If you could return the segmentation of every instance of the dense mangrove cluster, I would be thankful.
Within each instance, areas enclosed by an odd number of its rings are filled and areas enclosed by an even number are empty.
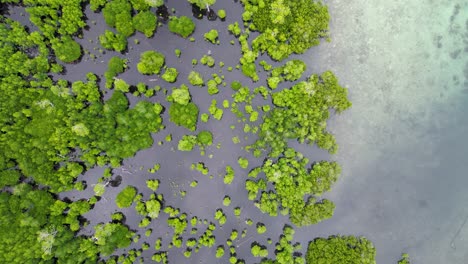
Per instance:
[[[293,148],[291,142],[306,143],[334,154],[339,150],[334,137],[327,129],[327,120],[335,113],[339,114],[351,106],[347,93],[332,72],[303,76],[307,71],[306,63],[298,59],[287,60],[291,54],[302,54],[328,37],[329,10],[322,2],[313,0],[241,0],[243,14],[233,14],[217,8],[216,0],[190,0],[178,5],[193,9],[194,19],[168,9],[168,0],[0,0],[7,8],[0,10],[0,186],[0,263],[172,263],[176,253],[188,259],[202,250],[211,250],[213,258],[205,262],[282,264],[345,263],[375,263],[375,247],[364,237],[338,236],[311,239],[305,253],[301,244],[294,242],[295,229],[318,223],[333,216],[334,203],[320,197],[332,188],[341,173],[340,165],[333,161],[315,160]],[[233,116],[232,131],[239,125],[244,134],[233,136],[230,140],[240,150],[224,149],[236,153],[231,161],[219,161],[216,168],[200,160],[191,164],[193,177],[187,177],[187,187],[197,189],[200,177],[208,177],[225,187],[240,186],[246,191],[225,196],[208,215],[195,215],[176,206],[178,200],[190,195],[190,191],[176,188],[169,175],[160,174],[160,168],[169,165],[156,163],[145,170],[145,186],[123,185],[110,202],[105,197],[110,186],[118,186],[124,176],[115,174],[117,170],[125,172],[122,163],[140,151],[155,146],[154,135],[165,133],[165,142],[159,141],[156,145],[171,144],[173,152],[217,160],[212,149],[222,149],[218,133],[200,125],[216,123]],[[140,34],[150,42],[164,26],[175,40],[195,42],[195,34],[209,45],[225,45],[228,49],[239,48],[241,56],[237,65],[226,65],[210,52],[179,66],[168,62],[167,57],[192,56],[177,47],[171,55],[156,49],[138,51],[139,61],[131,61],[126,57],[132,45],[128,38]],[[87,62],[82,60],[84,55],[94,57],[80,43],[84,30],[93,30],[94,21],[88,21],[85,16],[86,9],[101,14],[106,27],[97,37],[97,50],[113,55],[102,64],[106,70],[101,76],[89,71],[84,80],[67,80],[67,70],[70,65]],[[256,211],[274,217],[285,214],[291,223],[285,223],[281,235],[273,234],[269,225],[244,214],[246,206],[238,201],[244,194]],[[99,223],[92,225],[87,216],[97,204],[105,202],[116,209],[110,214],[102,216]],[[154,78],[156,85],[144,81],[132,83],[124,77],[130,66],[141,76]],[[79,192],[90,189],[93,195],[80,199],[63,198],[62,193],[73,190]],[[12,19],[9,8],[25,12],[33,26]],[[197,33],[197,24],[222,22],[224,30],[214,29]],[[87,184],[87,171],[102,167],[103,173],[95,184]],[[195,102],[194,94],[209,98],[207,112]],[[176,198],[164,195],[161,188],[170,182]],[[244,256],[236,252],[244,244],[252,255]],[[234,80],[228,75],[236,70],[246,77]],[[410,263],[405,253],[399,263]],[[126,222],[129,217],[137,220],[136,225]],[[255,139],[252,144],[246,144],[249,135]],[[231,23],[224,23],[235,16],[240,17]],[[222,43],[225,36],[231,38],[230,43]],[[177,128],[168,132],[168,125]],[[236,229],[228,228],[235,222]]]

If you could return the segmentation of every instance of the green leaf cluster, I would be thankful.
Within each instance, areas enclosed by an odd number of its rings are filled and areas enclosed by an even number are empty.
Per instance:
[[[146,11],[142,11],[137,14],[133,17],[132,22],[134,26],[135,29],[143,33],[148,38],[152,37],[156,29],[157,25],[157,18],[151,11],[147,10]]]
[[[202,86],[204,85],[204,81],[202,76],[199,72],[193,71],[191,71],[188,76],[189,83],[195,86]]]
[[[195,28],[195,24],[190,17],[182,16],[178,17],[174,16],[172,18],[171,16],[169,23],[168,22],[168,27],[170,31],[183,37],[183,38],[187,38],[189,36],[194,32]]]
[[[63,36],[60,40],[56,39],[52,40],[51,42],[53,51],[58,59],[66,63],[70,63],[75,61],[79,59],[80,58],[82,53],[81,50],[81,46],[69,36]]]
[[[253,243],[251,247],[251,254],[255,257],[260,257],[264,258],[268,256],[268,251],[266,247],[261,245],[257,243]]]
[[[204,36],[205,40],[206,40],[212,43],[213,44],[217,43],[218,44],[219,44],[218,35],[218,31],[215,29],[211,29],[211,30],[205,33]]]
[[[192,102],[190,102],[185,105],[175,102],[170,105],[169,111],[170,121],[179,126],[183,126],[191,131],[195,131],[197,124],[198,120],[198,116],[199,110],[197,105]]]
[[[321,263],[335,263],[366,264],[374,264],[376,263],[375,259],[376,251],[372,243],[364,237],[344,236],[331,236],[327,238],[317,238],[310,242],[306,254],[306,264]]]
[[[268,86],[272,89],[276,89],[279,83],[285,80],[289,81],[293,81],[298,80],[306,69],[306,64],[300,60],[295,59],[287,62],[282,66],[276,68],[272,70],[271,75],[267,79]]]
[[[231,184],[234,179],[235,175],[235,173],[231,166],[227,165],[225,169],[224,182],[226,184]]]
[[[271,149],[269,156],[276,157],[286,150],[288,140],[295,139],[301,143],[305,142],[309,144],[317,143],[318,146],[332,153],[337,152],[337,146],[334,137],[326,131],[326,122],[330,115],[330,109],[334,109],[338,114],[351,106],[347,98],[347,90],[339,85],[336,77],[331,72],[327,71],[320,76],[314,74],[306,81],[299,82],[291,88],[272,94],[274,109],[268,113],[260,127],[259,138],[252,147],[259,150],[267,148]]]
[[[114,56],[109,60],[108,64],[108,68],[106,72],[105,71],[104,76],[106,80],[105,84],[106,88],[111,88],[114,81],[114,78],[119,74],[124,72],[127,67],[127,60],[116,56]]]
[[[295,1],[275,0],[261,0],[257,1],[245,1],[244,6],[245,10],[243,16],[244,21],[251,21],[250,29],[259,31],[261,34],[252,41],[252,48],[256,51],[267,52],[270,57],[276,60],[283,60],[293,53],[301,54],[311,47],[320,44],[320,39],[328,37],[328,26],[330,18],[327,7],[321,1],[299,0]]]
[[[93,238],[98,246],[100,252],[105,256],[112,254],[116,248],[123,248],[128,247],[131,243],[131,239],[134,234],[124,225],[120,223],[107,223],[105,224],[98,224],[95,228],[95,233]]]
[[[138,71],[142,74],[149,75],[154,74],[158,74],[163,66],[165,62],[165,56],[161,53],[160,53],[156,51],[149,50],[151,51],[146,51],[140,54],[140,60],[137,66]]]
[[[100,43],[105,49],[118,51],[119,52],[123,52],[127,47],[127,38],[123,35],[119,33],[115,33],[111,31],[106,29],[104,33],[105,34],[100,35],[99,38]]]
[[[176,68],[167,68],[163,75],[160,77],[167,82],[172,83],[176,81],[178,74],[178,72]]]
[[[116,201],[116,203],[119,208],[123,208],[130,207],[137,193],[137,191],[135,187],[131,186],[127,186],[120,192],[118,194],[115,201]]]
[[[212,116],[216,119],[219,120],[223,117],[224,111],[222,108],[218,108],[216,99],[213,99],[209,108],[209,111]]]
[[[116,0],[107,2],[102,11],[105,21],[107,25],[116,29],[118,33],[122,34],[124,37],[128,37],[133,34],[135,30],[132,19],[132,7],[131,3],[127,0]],[[138,17],[137,21],[141,19]]]
[[[261,196],[260,201],[255,204],[262,212],[267,213],[273,216],[277,216],[277,210],[280,209],[289,214],[291,222],[299,226],[314,224],[329,218],[333,215],[334,205],[328,200],[316,201],[315,197],[319,196],[324,192],[329,190],[331,186],[337,179],[341,171],[339,165],[335,162],[322,161],[314,164],[311,169],[307,170],[306,166],[309,160],[293,150],[288,148],[287,156],[280,157],[276,162],[268,158],[261,168],[265,175],[267,182],[273,183],[273,191],[261,191]],[[246,188],[249,192],[249,198],[255,198],[258,191],[266,185],[259,186],[259,182],[248,180],[246,183]],[[303,201],[306,197],[307,201]]]

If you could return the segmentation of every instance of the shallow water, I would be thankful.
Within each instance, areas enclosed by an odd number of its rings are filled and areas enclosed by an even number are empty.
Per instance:
[[[467,173],[468,163],[467,149],[468,121],[468,14],[468,1],[371,1],[359,0],[351,1],[327,0],[332,18],[331,28],[332,42],[310,50],[309,63],[317,73],[330,68],[349,89],[353,107],[339,117],[332,120],[332,127],[341,148],[336,158],[343,165],[343,176],[329,195],[337,206],[334,218],[323,223],[327,231],[322,234],[331,232],[365,235],[373,241],[377,249],[377,263],[393,263],[401,251],[409,252],[412,263],[468,263],[468,226],[466,222],[468,215],[466,187],[468,183]],[[318,226],[310,229],[320,230]]]

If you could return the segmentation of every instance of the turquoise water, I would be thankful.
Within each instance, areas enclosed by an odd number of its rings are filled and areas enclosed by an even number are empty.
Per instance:
[[[332,17],[331,30],[332,42],[323,44],[309,52],[309,63],[317,73],[331,68],[349,90],[353,108],[332,120],[331,129],[336,135],[340,148],[337,158],[343,166],[343,176],[329,196],[338,204],[334,218],[327,222],[327,232],[365,235],[373,241],[377,249],[377,263],[394,263],[402,251],[410,253],[412,263],[468,263],[468,226],[465,221],[468,217],[468,169],[468,2],[460,0],[454,1],[437,1],[429,0],[411,1],[357,0],[351,1],[327,0]]]

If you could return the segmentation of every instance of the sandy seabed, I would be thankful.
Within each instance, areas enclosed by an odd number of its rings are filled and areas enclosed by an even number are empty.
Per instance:
[[[331,17],[331,43],[324,43],[310,51],[308,65],[312,65],[314,72],[321,72],[331,68],[348,89],[353,106],[350,110],[332,120],[331,129],[336,135],[341,150],[336,157],[343,167],[343,176],[329,196],[337,205],[335,216],[330,220],[313,228],[324,235],[336,233],[362,235],[371,239],[377,247],[377,263],[395,263],[401,252],[408,252],[413,263],[468,263],[468,193],[465,188],[468,184],[468,151],[468,29],[468,1],[436,1],[430,0],[406,1],[328,0]]]

